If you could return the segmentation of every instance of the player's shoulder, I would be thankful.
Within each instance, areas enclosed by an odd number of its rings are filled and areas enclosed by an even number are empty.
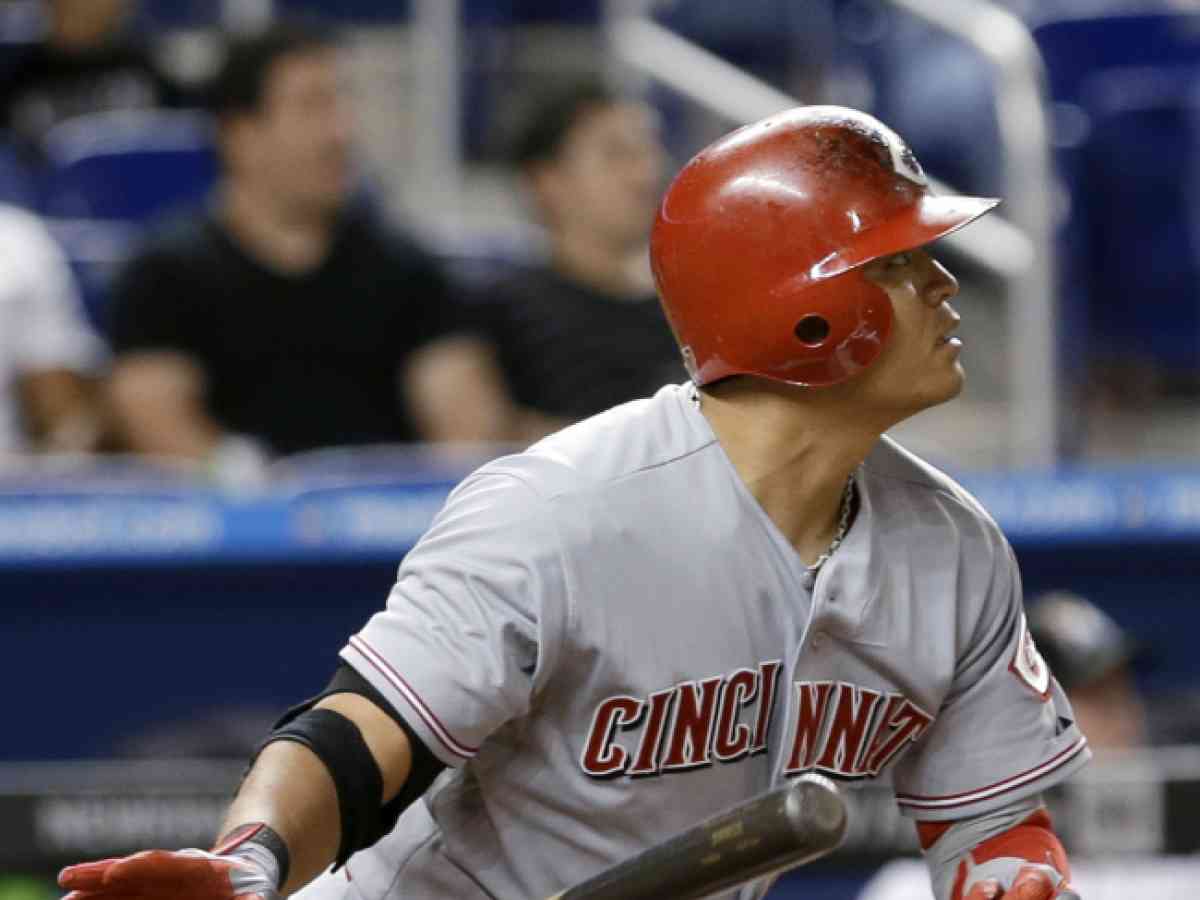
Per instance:
[[[715,441],[711,433],[700,427],[688,408],[690,385],[666,385],[651,397],[627,402],[568,427],[536,443],[522,453],[501,458],[483,467],[476,475],[503,476],[521,481],[545,499],[589,492],[665,466],[683,462]]]
[[[1006,546],[1007,542],[999,525],[978,499],[946,472],[907,449],[890,437],[884,435],[863,464],[863,474],[873,488],[873,498],[886,509],[909,511],[935,511],[941,515],[927,518],[963,533],[975,533],[998,547]]]

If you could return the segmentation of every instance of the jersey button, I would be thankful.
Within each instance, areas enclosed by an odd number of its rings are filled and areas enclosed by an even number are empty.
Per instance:
[[[814,635],[811,643],[814,650],[819,650],[823,648],[827,642],[828,636],[824,631],[817,631]]]

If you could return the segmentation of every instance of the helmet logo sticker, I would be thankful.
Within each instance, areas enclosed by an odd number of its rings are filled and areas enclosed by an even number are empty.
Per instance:
[[[928,187],[928,181],[912,150],[894,133],[884,132],[883,135],[888,147],[894,172],[921,187]]]

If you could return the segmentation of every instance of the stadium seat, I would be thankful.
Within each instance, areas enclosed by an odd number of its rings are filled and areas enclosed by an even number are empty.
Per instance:
[[[278,15],[312,17],[354,24],[383,24],[406,20],[411,12],[411,3],[403,0],[339,0],[335,4],[324,0],[275,0],[274,9]]]
[[[602,0],[580,0],[570,3],[564,3],[559,0],[464,0],[463,7],[464,21],[469,25],[493,25],[500,26],[538,24],[595,24],[601,19],[603,12]]]
[[[55,217],[115,219],[143,223],[174,208],[199,203],[215,183],[218,169],[209,120],[202,114],[190,111],[121,111],[80,116],[56,126],[47,136],[43,150],[48,164],[42,189],[41,211]]]
[[[1048,84],[1055,111],[1056,162],[1069,200],[1060,231],[1066,349],[1085,339],[1092,361],[1108,357],[1152,365],[1164,374],[1194,377],[1200,370],[1200,259],[1193,233],[1193,173],[1200,148],[1193,110],[1200,71],[1200,14],[1177,12],[1066,18],[1038,25],[1033,32],[1046,64]]]
[[[37,175],[14,148],[0,140],[0,202],[31,208],[37,203]]]
[[[76,219],[46,219],[47,225],[62,248],[76,277],[86,315],[93,326],[103,334],[107,329],[107,307],[111,283],[116,273],[128,258],[141,230],[135,225],[121,221]]]
[[[1168,372],[1200,371],[1200,256],[1196,230],[1197,163],[1200,147],[1192,105],[1200,69],[1114,70],[1104,79],[1112,89],[1086,100],[1092,128],[1082,151],[1082,184],[1103,187],[1103,206],[1094,208],[1088,222],[1090,293],[1094,300],[1090,318],[1098,336],[1161,364]]]

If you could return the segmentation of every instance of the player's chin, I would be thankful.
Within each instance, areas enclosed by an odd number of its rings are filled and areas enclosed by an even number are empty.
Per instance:
[[[930,375],[923,385],[922,396],[924,408],[940,405],[954,399],[960,395],[965,387],[966,375],[961,365],[956,360],[952,366]]]
[[[951,374],[947,380],[946,393],[943,403],[959,396],[962,392],[966,383],[966,374],[960,363],[956,360],[953,366]]]

